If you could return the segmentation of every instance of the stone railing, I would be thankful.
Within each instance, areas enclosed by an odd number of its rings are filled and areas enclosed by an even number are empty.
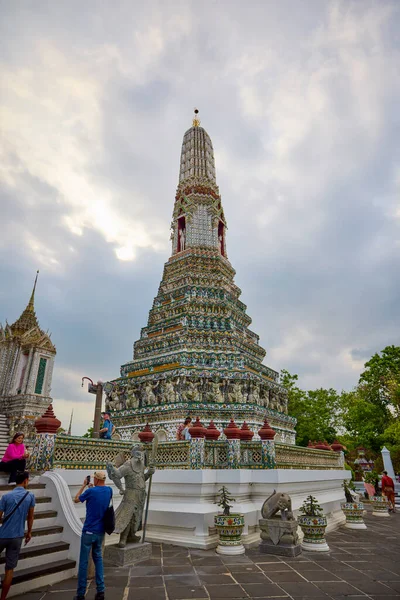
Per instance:
[[[59,435],[56,439],[53,462],[54,468],[77,469],[104,469],[108,461],[114,463],[119,454],[123,453],[125,458],[129,458],[132,446],[132,442],[127,442],[78,437],[77,436]]]
[[[276,462],[277,468],[294,469],[343,469],[343,454],[339,452],[320,450],[278,443],[275,444]]]
[[[224,469],[231,468],[254,469],[279,468],[292,469],[343,469],[343,454],[330,451],[318,450],[271,442],[260,441],[241,442],[237,440],[229,440],[208,441],[203,439],[189,441],[161,442],[158,446],[155,463],[156,469]],[[55,468],[76,469],[104,469],[108,461],[114,463],[121,453],[124,458],[129,458],[132,442],[102,440],[63,435],[56,437],[53,463]]]

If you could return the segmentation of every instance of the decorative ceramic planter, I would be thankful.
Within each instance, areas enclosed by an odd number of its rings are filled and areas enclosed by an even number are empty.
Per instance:
[[[327,520],[325,516],[314,516],[301,515],[297,519],[300,526],[303,532],[304,536],[303,540],[301,544],[303,550],[312,551],[329,551],[329,547],[325,539],[325,531],[327,524]]]
[[[385,517],[389,517],[389,503],[387,499],[384,497],[376,496],[371,499],[372,509],[373,507],[372,515],[375,516]]]
[[[364,504],[361,502],[348,502],[344,503],[341,503],[341,508],[346,517],[346,522],[345,527],[352,529],[367,529],[367,528],[363,520]]]
[[[227,555],[237,555],[245,553],[245,549],[242,543],[241,537],[244,526],[244,514],[234,513],[230,515],[219,514],[214,516],[214,523],[218,533],[219,539],[219,543],[216,549],[216,553]]]

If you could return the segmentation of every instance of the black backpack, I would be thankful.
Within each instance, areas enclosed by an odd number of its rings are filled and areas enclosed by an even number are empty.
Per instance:
[[[109,505],[106,509],[106,510],[103,517],[103,521],[105,532],[109,535],[110,535],[114,532],[115,528],[115,514],[113,505],[112,494],[111,495]]]

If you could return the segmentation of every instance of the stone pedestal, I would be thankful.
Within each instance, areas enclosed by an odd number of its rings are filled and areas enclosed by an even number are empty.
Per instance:
[[[127,544],[125,548],[120,548],[116,545],[105,546],[104,561],[115,566],[129,566],[146,559],[151,558],[152,552],[152,547],[151,543],[145,542],[146,543]]]
[[[297,532],[298,524],[296,520],[290,520],[286,521],[279,518],[273,518],[269,519],[259,519],[261,541],[259,547],[259,552],[270,554],[293,557],[301,554],[301,547],[299,541]]]

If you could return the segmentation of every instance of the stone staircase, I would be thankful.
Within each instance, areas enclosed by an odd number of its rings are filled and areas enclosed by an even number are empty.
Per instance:
[[[7,418],[4,414],[0,414],[0,461],[3,456],[9,443],[9,428],[7,422]]]
[[[57,524],[57,512],[54,508],[52,499],[46,492],[46,484],[39,482],[38,478],[34,478],[29,485],[29,490],[33,492],[36,500],[35,517],[32,533],[32,539],[26,547],[23,543],[18,564],[15,571],[12,585],[9,596],[13,596],[40,588],[74,576],[76,571],[76,561],[69,558],[70,543],[63,541],[63,526]],[[0,496],[11,490],[13,486],[7,484],[8,479],[0,473]],[[0,574],[3,575],[5,562],[5,552],[0,557]]]

